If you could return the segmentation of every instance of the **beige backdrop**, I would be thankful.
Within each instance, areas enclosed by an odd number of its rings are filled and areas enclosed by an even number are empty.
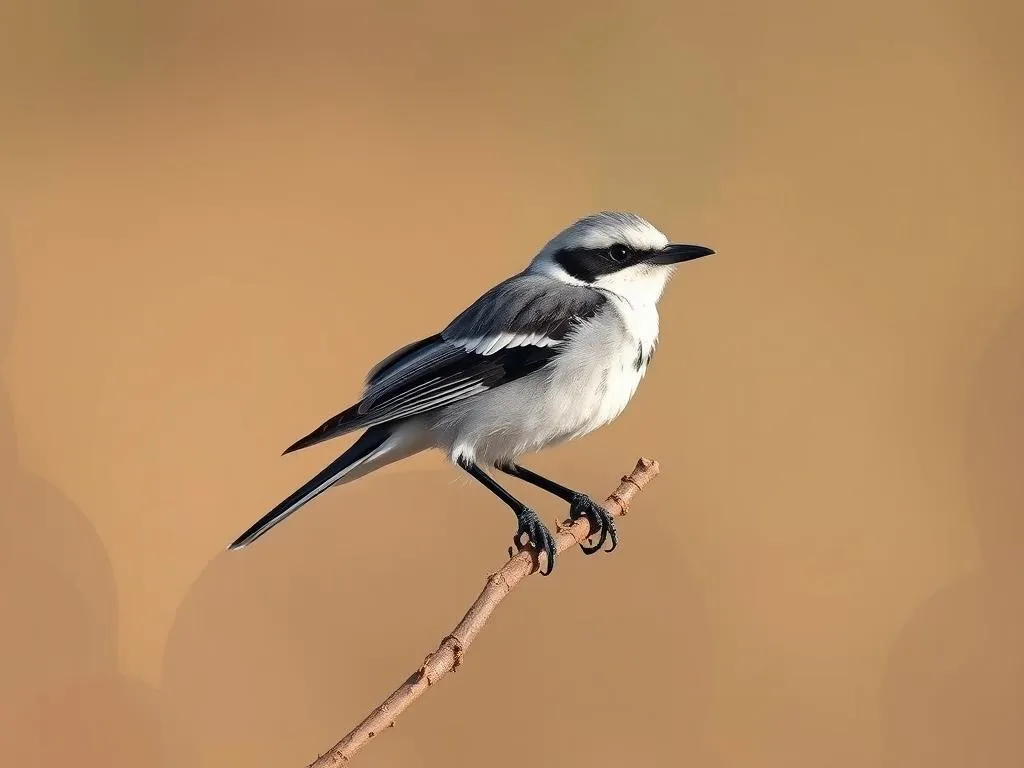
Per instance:
[[[457,675],[445,681],[359,759],[370,766],[708,766],[714,768],[998,768],[1024,765],[1024,517],[1024,231],[1021,227],[1024,108],[1020,2],[670,0],[649,4],[409,2],[387,10],[367,2],[8,0],[0,14],[0,764],[16,766],[297,768],[325,749],[413,668],[461,613],[508,545],[513,516],[435,456],[424,456],[324,496],[247,552],[224,554],[223,546],[343,447],[347,440],[281,458],[280,449],[356,398],[364,370],[394,348],[440,325],[574,218],[601,207],[635,209],[677,238],[713,245],[719,255],[682,269],[663,300],[663,342],[648,379],[624,417],[602,432],[534,459],[534,467],[602,496],[641,453],[659,458],[665,472],[622,525],[620,550],[606,557],[566,556],[552,580],[532,580],[508,602]],[[565,510],[529,491],[549,521]]]

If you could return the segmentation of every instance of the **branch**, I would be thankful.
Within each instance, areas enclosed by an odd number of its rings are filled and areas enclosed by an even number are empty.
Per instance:
[[[458,625],[442,641],[435,651],[427,656],[420,668],[359,724],[326,753],[313,762],[308,768],[332,768],[348,762],[355,753],[386,728],[393,726],[396,718],[428,688],[461,664],[465,652],[480,632],[496,608],[515,586],[538,569],[537,556],[531,549],[524,549],[511,558],[498,572],[489,576],[483,590]],[[602,505],[612,517],[626,516],[633,497],[658,475],[660,468],[657,461],[641,458],[629,475],[622,477],[620,485]],[[568,520],[558,525],[555,537],[556,552],[561,553],[579,544],[598,532],[585,516],[568,525]]]

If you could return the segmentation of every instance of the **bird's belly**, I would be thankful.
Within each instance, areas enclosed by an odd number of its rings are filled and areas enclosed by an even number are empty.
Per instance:
[[[634,353],[610,357],[599,365],[584,356],[565,355],[554,368],[541,371],[483,394],[469,402],[453,407],[449,414],[449,452],[453,458],[464,456],[484,464],[501,463],[586,434],[614,420],[628,404],[645,372],[645,365],[637,369]]]
[[[643,369],[638,370],[634,365],[634,356],[624,356],[601,366],[582,365],[574,370],[567,367],[553,383],[554,388],[563,395],[551,416],[551,422],[561,426],[554,433],[552,442],[559,442],[581,436],[609,423],[619,416],[631,400],[643,376]]]

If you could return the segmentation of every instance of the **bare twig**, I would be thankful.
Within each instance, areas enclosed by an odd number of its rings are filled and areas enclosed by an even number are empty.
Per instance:
[[[438,648],[426,657],[421,667],[359,724],[326,753],[319,757],[307,768],[330,768],[347,763],[356,752],[385,729],[393,726],[396,718],[428,688],[462,663],[464,653],[482,629],[492,613],[515,586],[538,569],[537,555],[531,550],[522,550],[514,556],[497,572],[489,576],[483,590],[460,622],[441,642]],[[635,494],[644,488],[659,472],[659,464],[654,460],[640,458],[631,473],[623,477],[618,487],[602,505],[612,517],[624,517]],[[598,532],[586,517],[573,522],[565,521],[559,525],[554,537],[558,554],[575,546]]]

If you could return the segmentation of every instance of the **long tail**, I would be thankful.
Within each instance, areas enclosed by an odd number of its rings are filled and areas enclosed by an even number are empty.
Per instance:
[[[246,547],[297,510],[334,485],[344,481],[353,480],[371,470],[415,453],[416,449],[405,443],[389,424],[368,429],[356,442],[326,467],[256,522],[227,547],[228,551]]]

